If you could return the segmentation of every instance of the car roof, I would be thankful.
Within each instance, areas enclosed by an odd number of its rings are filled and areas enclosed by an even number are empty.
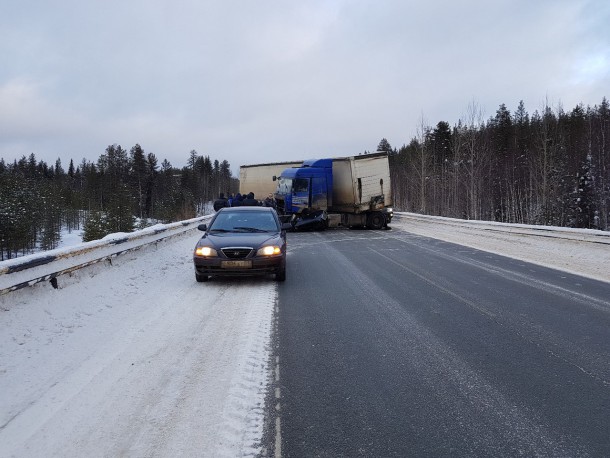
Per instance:
[[[238,207],[225,207],[221,208],[218,212],[242,212],[253,211],[268,212],[272,212],[276,211],[271,207],[253,206],[240,206]]]

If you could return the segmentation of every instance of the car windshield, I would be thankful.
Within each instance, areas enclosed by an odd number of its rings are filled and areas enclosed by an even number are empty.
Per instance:
[[[238,212],[222,212],[218,214],[210,227],[210,232],[275,232],[279,230],[277,223],[272,214],[268,212],[248,211],[249,212],[242,211]]]

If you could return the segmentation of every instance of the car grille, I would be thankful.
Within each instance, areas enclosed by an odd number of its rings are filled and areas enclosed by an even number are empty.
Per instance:
[[[252,252],[252,248],[245,248],[247,247],[241,248],[225,248],[221,249],[222,253],[228,258],[233,259],[242,259],[248,257],[248,255]]]

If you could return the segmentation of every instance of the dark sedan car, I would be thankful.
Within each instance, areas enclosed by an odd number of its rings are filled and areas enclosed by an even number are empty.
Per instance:
[[[275,210],[267,207],[231,207],[220,209],[214,216],[209,225],[201,224],[199,230],[206,232],[196,245],[194,255],[195,276],[198,282],[207,282],[210,276],[233,276],[275,274],[276,281],[284,281],[286,277],[286,234],[282,227]]]

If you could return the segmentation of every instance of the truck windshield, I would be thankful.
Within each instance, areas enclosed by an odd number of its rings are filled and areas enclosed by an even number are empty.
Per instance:
[[[278,186],[277,191],[279,194],[286,195],[291,193],[292,189],[292,180],[293,179],[280,177],[278,180]]]
[[[304,192],[308,191],[309,180],[308,179],[300,178],[295,178],[293,184],[293,190],[295,193],[300,192]]]

